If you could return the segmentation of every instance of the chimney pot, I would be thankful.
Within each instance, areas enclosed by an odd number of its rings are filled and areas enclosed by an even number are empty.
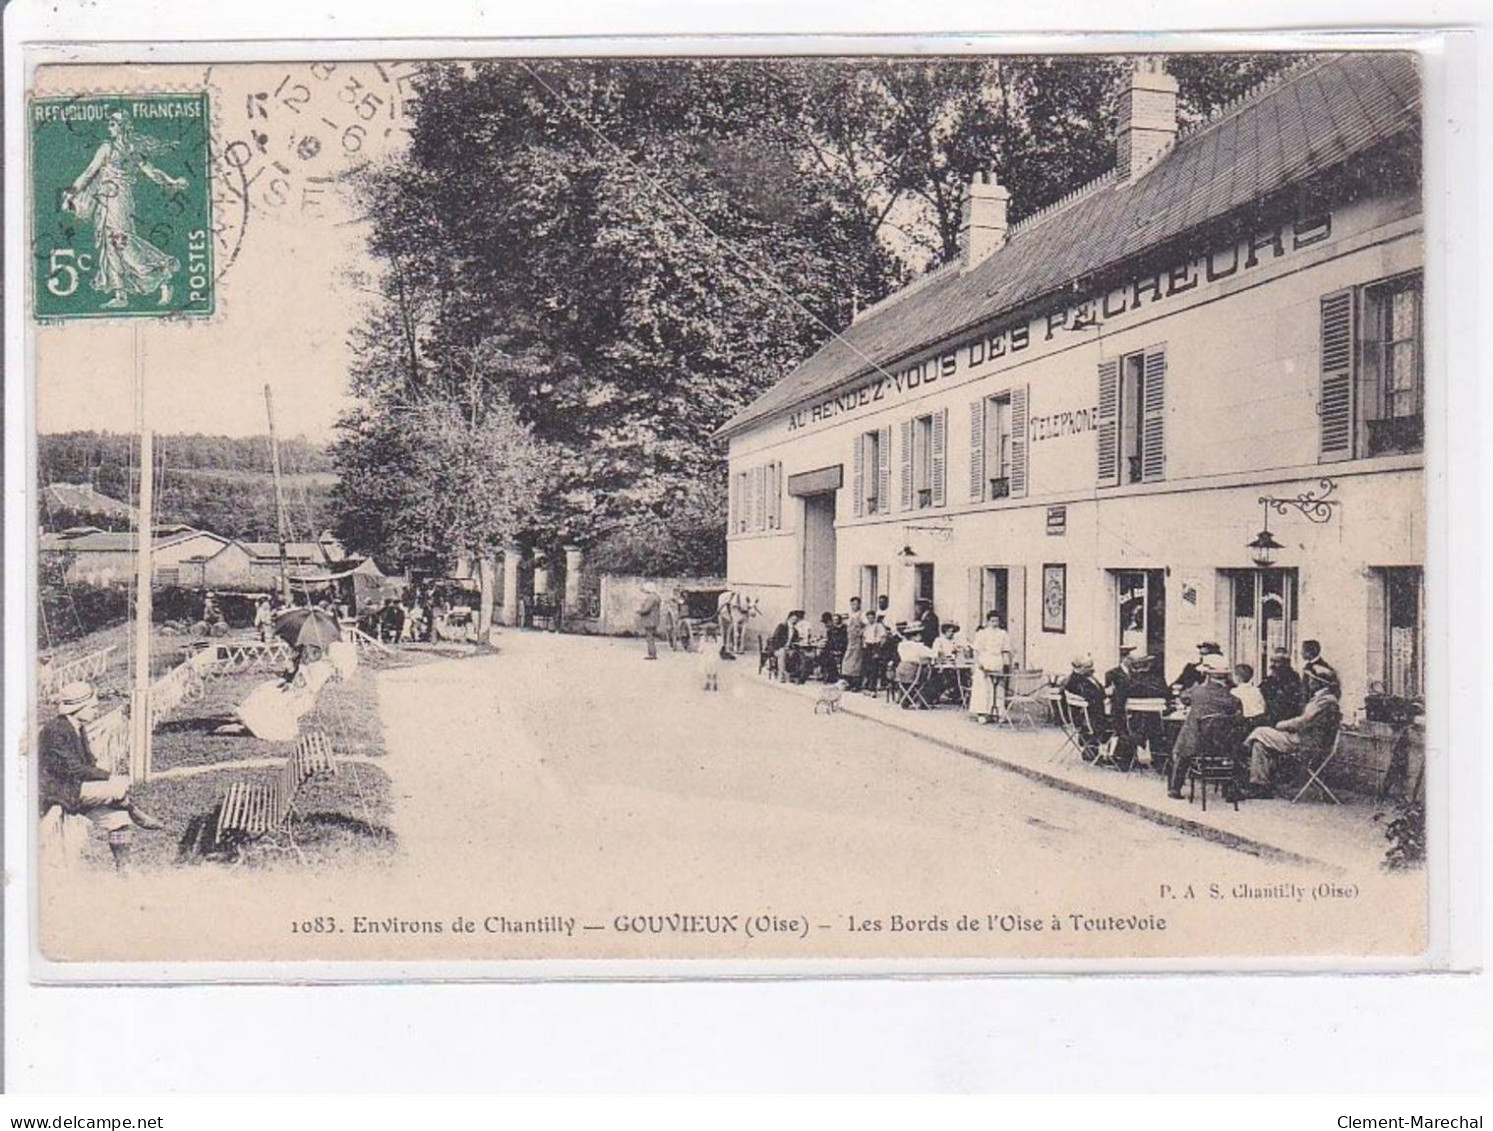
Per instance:
[[[1117,165],[1122,180],[1133,181],[1172,148],[1178,132],[1177,103],[1178,82],[1166,71],[1164,58],[1159,56],[1138,56],[1133,64],[1127,88],[1120,99],[1117,136]]]
[[[961,225],[959,235],[962,270],[967,270],[981,262],[1005,244],[1008,227],[1009,190],[999,184],[996,174],[987,170],[975,172],[972,177],[961,207]]]

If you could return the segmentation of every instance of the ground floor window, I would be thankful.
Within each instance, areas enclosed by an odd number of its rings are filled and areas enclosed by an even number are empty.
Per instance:
[[[1116,585],[1117,653],[1125,648],[1154,657],[1156,671],[1165,671],[1165,572],[1161,570],[1116,570],[1114,574]]]
[[[861,566],[858,593],[862,602],[862,608],[867,611],[872,611],[877,607],[878,599],[883,593],[881,576],[878,566]]]
[[[1294,654],[1297,641],[1297,571],[1293,569],[1234,570],[1227,573],[1231,611],[1228,646],[1231,663],[1249,663],[1257,673],[1269,672],[1269,659],[1276,648],[1283,648]]]
[[[1423,621],[1424,617],[1423,572],[1419,567],[1388,567],[1374,570],[1371,578],[1368,670],[1369,682],[1380,686],[1386,694],[1408,699],[1421,697],[1423,690]]]
[[[930,563],[917,563],[914,567],[914,599],[919,600],[926,600],[931,603],[935,602],[934,587],[934,565]],[[935,612],[938,607],[934,604]]]

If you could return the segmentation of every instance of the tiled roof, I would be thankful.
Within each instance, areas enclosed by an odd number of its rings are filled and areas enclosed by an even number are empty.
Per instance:
[[[875,306],[781,381],[729,420],[720,433],[729,434],[995,317],[1063,289],[1164,242],[1179,238],[1260,198],[1324,172],[1396,136],[1419,129],[1420,83],[1414,56],[1405,52],[1353,52],[1333,55],[1290,70],[1224,110],[1218,117],[1180,134],[1174,147],[1133,181],[1121,182],[1113,172],[1010,228],[1006,245],[966,272],[945,268]]]
[[[70,537],[60,534],[43,534],[39,541],[39,550],[44,551],[87,552],[132,552],[136,549],[135,532],[97,531]],[[153,544],[153,548],[160,548],[201,536],[211,538],[225,545],[227,540],[207,532],[188,528],[173,532],[157,531]]]
[[[133,514],[133,507],[97,491],[88,484],[54,483],[46,487],[44,495],[44,505],[46,509],[58,508],[93,514],[125,517]]]

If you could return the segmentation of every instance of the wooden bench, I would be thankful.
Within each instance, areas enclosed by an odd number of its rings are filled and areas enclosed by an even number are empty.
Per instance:
[[[216,829],[216,846],[242,848],[245,842],[258,841],[269,835],[284,833],[290,849],[301,855],[290,831],[290,820],[295,812],[295,798],[306,781],[314,777],[336,776],[337,765],[328,736],[323,730],[313,730],[302,736],[276,775],[271,778],[242,778],[230,784],[221,796]]]

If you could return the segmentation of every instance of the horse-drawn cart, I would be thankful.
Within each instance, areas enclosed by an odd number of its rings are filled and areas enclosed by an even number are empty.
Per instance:
[[[700,641],[714,642],[715,647],[719,647],[721,642],[718,609],[719,597],[726,590],[722,587],[705,588],[683,588],[678,591],[679,610],[672,627],[672,643],[686,651],[695,651]]]

